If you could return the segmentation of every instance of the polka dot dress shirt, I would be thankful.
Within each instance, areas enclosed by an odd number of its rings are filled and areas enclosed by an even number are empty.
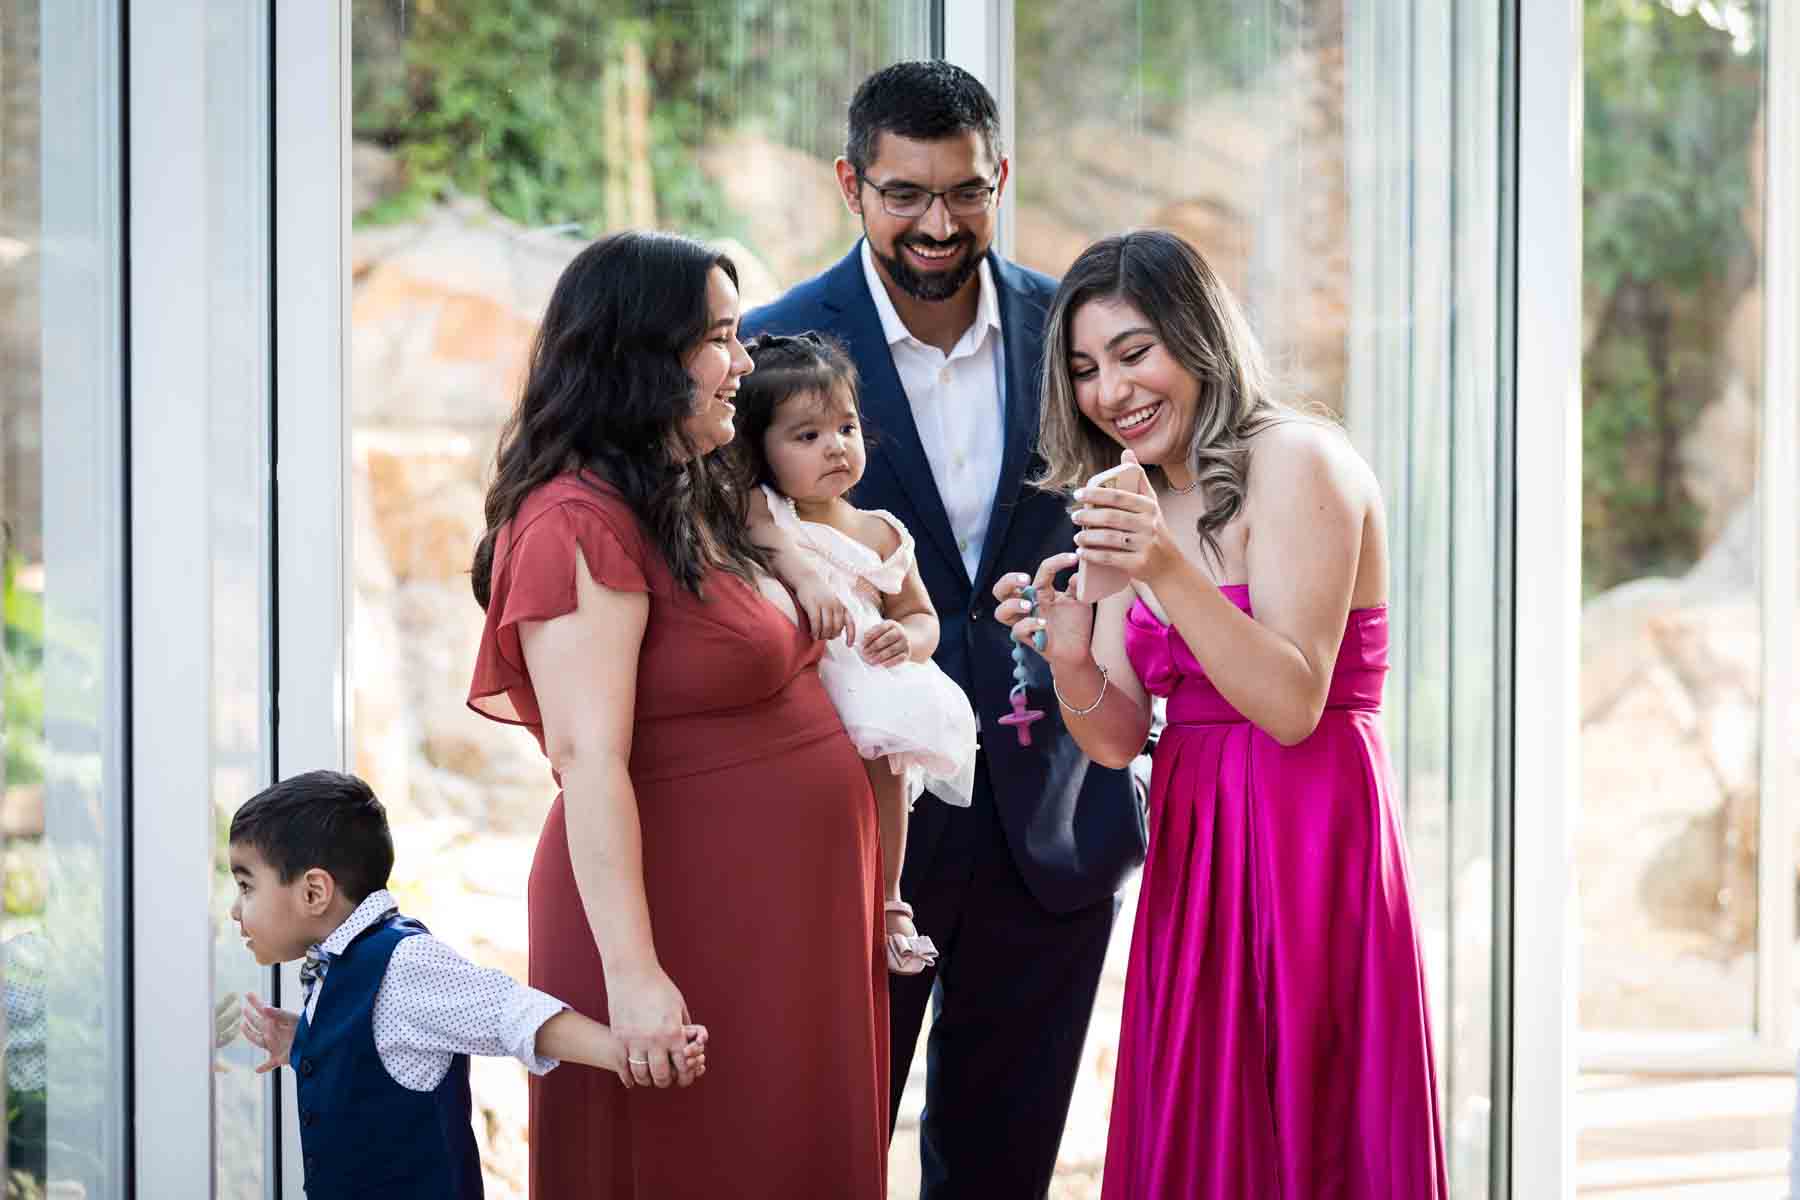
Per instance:
[[[474,965],[435,937],[421,934],[402,939],[395,948],[374,1006],[372,1024],[379,1057],[393,1080],[412,1091],[431,1091],[442,1081],[457,1054],[516,1057],[534,1074],[543,1074],[559,1065],[558,1060],[537,1055],[534,1043],[540,1026],[568,1006],[550,996],[517,982],[507,973]],[[364,899],[354,912],[317,948],[330,957],[341,953],[351,940],[396,907],[392,894],[380,889]],[[320,995],[331,985],[328,965],[305,1002],[308,1019],[316,1010]]]

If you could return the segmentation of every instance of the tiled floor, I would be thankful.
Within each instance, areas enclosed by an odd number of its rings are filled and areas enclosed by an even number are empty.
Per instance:
[[[1581,1123],[1577,1137],[1577,1189],[1580,1197],[1607,1200],[1782,1200],[1788,1196],[1788,1149],[1795,1099],[1795,1080],[1781,1075],[1702,1077],[1584,1075],[1577,1084],[1576,1113]]]
[[[1760,1075],[1697,1077],[1588,1074],[1576,1081],[1577,1193],[1583,1200],[1788,1200],[1788,1140],[1793,1122],[1796,1088],[1791,1075]],[[1091,1200],[1098,1197],[1130,924],[1136,900],[1135,878],[1127,893],[1104,972],[1050,1199]],[[890,1154],[890,1195],[897,1200],[918,1196],[918,1113],[923,1100],[924,1062],[922,1037]]]
[[[1788,1200],[1788,1147],[1795,1096],[1794,1080],[1784,1076],[1695,1077],[1586,1075],[1577,1084],[1576,1112],[1582,1126],[1577,1136],[1577,1194],[1585,1200]],[[922,1072],[915,1068],[906,1112],[892,1149],[891,1195],[901,1197],[917,1196],[916,1108],[922,1091]],[[1052,1200],[1084,1200],[1098,1195],[1099,1165],[1090,1155],[1066,1153],[1052,1190]]]

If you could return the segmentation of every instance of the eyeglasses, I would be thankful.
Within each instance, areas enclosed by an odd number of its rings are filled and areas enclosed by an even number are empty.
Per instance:
[[[949,214],[966,217],[981,215],[989,210],[997,190],[995,185],[976,184],[964,185],[941,191],[934,191],[911,184],[880,185],[859,174],[857,179],[879,193],[884,211],[891,216],[902,218],[917,218],[927,213],[938,198],[942,197]]]

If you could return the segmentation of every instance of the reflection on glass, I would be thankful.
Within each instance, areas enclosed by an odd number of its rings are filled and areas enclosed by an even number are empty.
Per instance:
[[[1755,502],[1762,352],[1760,271],[1764,4],[1754,0],[1700,6],[1591,0],[1586,6],[1584,215],[1582,809],[1576,850],[1582,922],[1580,1022],[1584,1030],[1750,1034],[1754,1023],[1761,623]]]
[[[0,1088],[6,1116],[4,1190],[6,1197],[106,1197],[124,1192],[124,986],[116,966],[123,960],[121,509],[117,167],[117,17],[102,4],[0,4],[0,419],[0,567],[4,573],[4,638],[0,653],[0,726],[4,731],[4,780],[0,790],[0,974],[4,979],[4,1046]]]
[[[1190,239],[1244,300],[1292,395],[1335,409],[1381,477],[1389,511],[1394,660],[1385,698],[1392,752],[1406,810],[1412,883],[1426,950],[1453,1194],[1486,1196],[1489,1168],[1493,794],[1496,363],[1500,35],[1496,14],[1436,3],[1380,4],[1348,0],[1213,0],[1127,5],[1054,1],[1016,7],[1015,250],[1021,262],[1057,275],[1090,240],[1132,226],[1164,226]]]
[[[1314,0],[1203,0],[1197,3],[1093,4],[1058,1],[1016,7],[1016,257],[1025,264],[1057,276],[1090,241],[1133,225],[1168,228],[1193,241],[1250,309],[1261,339],[1296,391],[1342,412],[1346,387],[1350,249],[1345,134],[1346,94],[1343,5]]]
[[[352,0],[353,195],[351,364],[353,765],[388,805],[398,852],[393,886],[403,907],[480,962],[526,976],[524,887],[533,847],[553,791],[530,735],[473,718],[463,704],[482,617],[468,590],[468,556],[482,528],[483,471],[515,397],[519,370],[555,278],[588,238],[625,226],[669,228],[722,242],[739,266],[743,304],[759,304],[844,254],[860,230],[844,210],[833,174],[850,94],[865,75],[893,60],[927,55],[931,4],[921,0],[702,0],[677,6],[634,0],[543,0],[523,22],[512,0],[427,5],[406,0]],[[520,1067],[495,1059],[474,1065],[473,1094],[489,1136],[484,1160],[490,1198],[525,1193],[525,1091]]]

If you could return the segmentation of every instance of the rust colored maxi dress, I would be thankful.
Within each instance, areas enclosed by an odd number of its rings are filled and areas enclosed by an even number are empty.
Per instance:
[[[519,622],[550,619],[575,609],[577,551],[595,580],[612,589],[649,592],[650,610],[639,662],[630,772],[640,813],[644,882],[657,954],[697,1021],[709,1027],[708,1073],[690,1089],[625,1088],[612,1073],[569,1064],[530,1082],[530,1175],[533,1200],[819,1197],[848,1200],[884,1197],[888,1132],[888,1023],[878,827],[865,771],[818,679],[819,646],[755,589],[723,571],[706,579],[704,602],[680,586],[622,498],[589,477],[564,476],[533,492],[497,541],[489,607],[468,701],[478,713],[528,727],[543,746],[543,728],[519,642]],[[542,829],[529,880],[529,982],[602,1022],[609,1019],[602,967],[571,868],[562,795],[558,794]]]

